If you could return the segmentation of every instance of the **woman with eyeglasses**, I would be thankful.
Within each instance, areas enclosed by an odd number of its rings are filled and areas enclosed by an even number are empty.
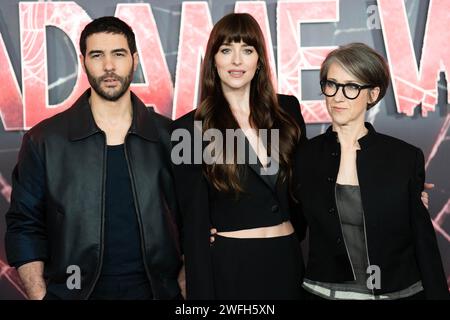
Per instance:
[[[309,228],[309,254],[303,287],[313,299],[449,299],[448,289],[434,230],[429,214],[421,200],[421,193],[424,183],[424,156],[421,150],[403,141],[377,132],[371,124],[365,121],[365,113],[383,98],[389,85],[389,70],[384,58],[365,44],[353,43],[341,47],[329,53],[320,68],[320,83],[332,124],[325,133],[310,140],[300,148],[295,157],[294,178],[295,196],[299,201],[302,215],[306,218]]]

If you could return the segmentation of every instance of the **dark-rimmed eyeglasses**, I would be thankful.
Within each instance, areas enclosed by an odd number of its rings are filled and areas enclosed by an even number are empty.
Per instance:
[[[361,90],[368,88],[372,88],[374,85],[361,85],[354,83],[347,83],[343,84],[330,80],[320,80],[321,89],[322,93],[327,97],[331,97],[335,96],[340,87],[342,87],[344,96],[349,99],[356,99],[359,95]]]

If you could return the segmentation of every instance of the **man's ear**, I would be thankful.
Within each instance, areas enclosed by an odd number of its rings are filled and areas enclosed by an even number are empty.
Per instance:
[[[80,60],[84,71],[86,72],[85,61],[85,56],[84,58],[83,53],[82,55],[80,52],[79,57]]]
[[[134,72],[136,71],[139,63],[139,56],[137,52],[137,50],[134,54],[133,52],[134,65],[133,68]]]

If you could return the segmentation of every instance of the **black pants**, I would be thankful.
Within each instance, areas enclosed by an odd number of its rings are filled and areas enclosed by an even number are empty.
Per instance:
[[[275,300],[291,300],[301,299],[303,271],[304,270],[303,261],[300,245],[296,235],[292,235],[270,238],[256,238],[246,239],[217,236],[211,247],[214,277],[214,283],[216,299],[223,300],[244,300],[249,299],[264,300],[268,299]]]
[[[101,276],[98,281],[89,299],[92,300],[151,300],[153,297],[150,283],[145,274],[136,274],[138,275],[116,276]]]

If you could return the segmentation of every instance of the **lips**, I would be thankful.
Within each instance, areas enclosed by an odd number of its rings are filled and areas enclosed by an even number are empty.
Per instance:
[[[243,70],[229,70],[228,73],[229,73],[231,77],[238,78],[242,77],[244,75],[245,71]]]
[[[116,78],[104,78],[106,79],[102,79],[102,83],[103,82],[106,84],[104,85],[111,86],[116,86],[119,82],[120,81]]]
[[[332,107],[332,110],[336,112],[342,112],[346,110],[347,108],[336,107]]]

